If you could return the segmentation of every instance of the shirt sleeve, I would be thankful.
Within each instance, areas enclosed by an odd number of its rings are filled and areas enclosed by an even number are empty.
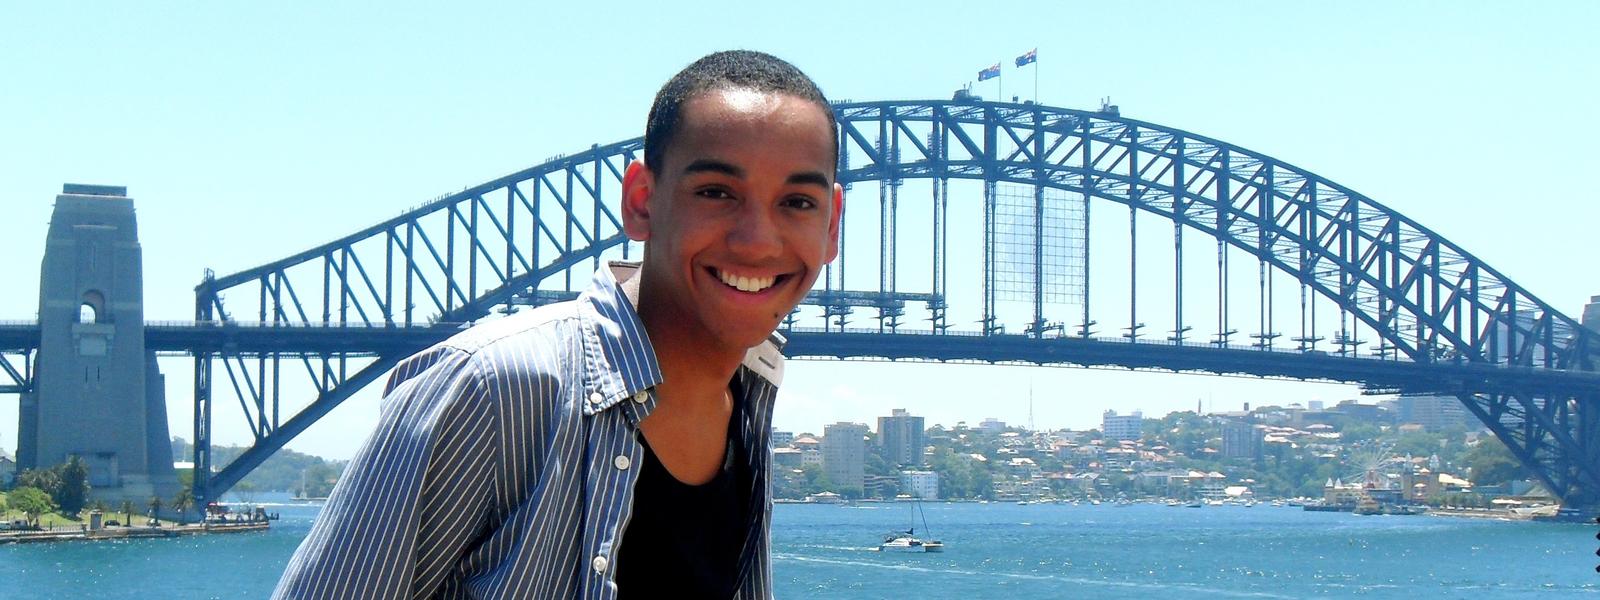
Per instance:
[[[439,346],[404,361],[392,375],[385,393],[378,427],[346,468],[307,537],[291,559],[272,597],[277,598],[356,598],[393,599],[431,596],[449,581],[463,552],[488,527],[496,429],[482,369],[469,352],[447,346]]]

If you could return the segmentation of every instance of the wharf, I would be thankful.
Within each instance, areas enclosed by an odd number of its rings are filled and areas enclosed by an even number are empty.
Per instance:
[[[1303,511],[1314,512],[1353,512],[1355,505],[1316,505],[1308,504],[1303,506]]]
[[[268,530],[268,521],[241,521],[237,522],[215,522],[159,527],[107,527],[95,530],[71,530],[65,529],[38,531],[14,531],[0,532],[0,545],[9,544],[70,541],[88,541],[176,537],[180,536],[219,533],[238,533]]]

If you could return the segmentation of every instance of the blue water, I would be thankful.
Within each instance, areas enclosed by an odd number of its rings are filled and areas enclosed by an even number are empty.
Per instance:
[[[1490,521],[1435,517],[1362,517],[1344,513],[1308,513],[1295,508],[1241,507],[1173,508],[1155,505],[1118,506],[925,504],[931,534],[948,545],[943,554],[880,554],[873,549],[881,533],[910,525],[911,507],[900,503],[859,506],[779,505],[775,510],[773,557],[776,595],[781,598],[998,598],[1346,598],[1600,598],[1594,526]],[[257,598],[266,596],[317,512],[315,506],[274,506],[283,516],[270,532],[147,540],[0,546],[0,598]]]

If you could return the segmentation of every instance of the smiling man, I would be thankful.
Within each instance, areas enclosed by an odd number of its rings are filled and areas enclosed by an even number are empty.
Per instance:
[[[604,268],[578,299],[480,325],[401,363],[387,386],[379,428],[352,461],[274,592],[278,598],[636,598],[666,595],[700,598],[770,598],[768,439],[773,403],[782,370],[778,324],[804,298],[821,270],[837,253],[842,194],[836,178],[836,126],[830,106],[816,85],[792,65],[762,52],[732,51],[705,56],[676,75],[658,93],[647,121],[644,157],[625,172],[621,210],[625,233],[644,246],[643,263]]]

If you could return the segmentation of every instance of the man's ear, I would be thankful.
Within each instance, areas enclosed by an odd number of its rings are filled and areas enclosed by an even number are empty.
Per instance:
[[[642,160],[635,160],[627,168],[623,178],[622,191],[623,195],[621,208],[624,233],[633,241],[643,242],[650,238],[650,209],[649,200],[654,192],[654,175]]]
[[[828,249],[825,263],[831,262],[837,257],[839,250],[840,225],[844,208],[843,199],[843,187],[836,182],[833,187],[831,212],[828,233]]]

